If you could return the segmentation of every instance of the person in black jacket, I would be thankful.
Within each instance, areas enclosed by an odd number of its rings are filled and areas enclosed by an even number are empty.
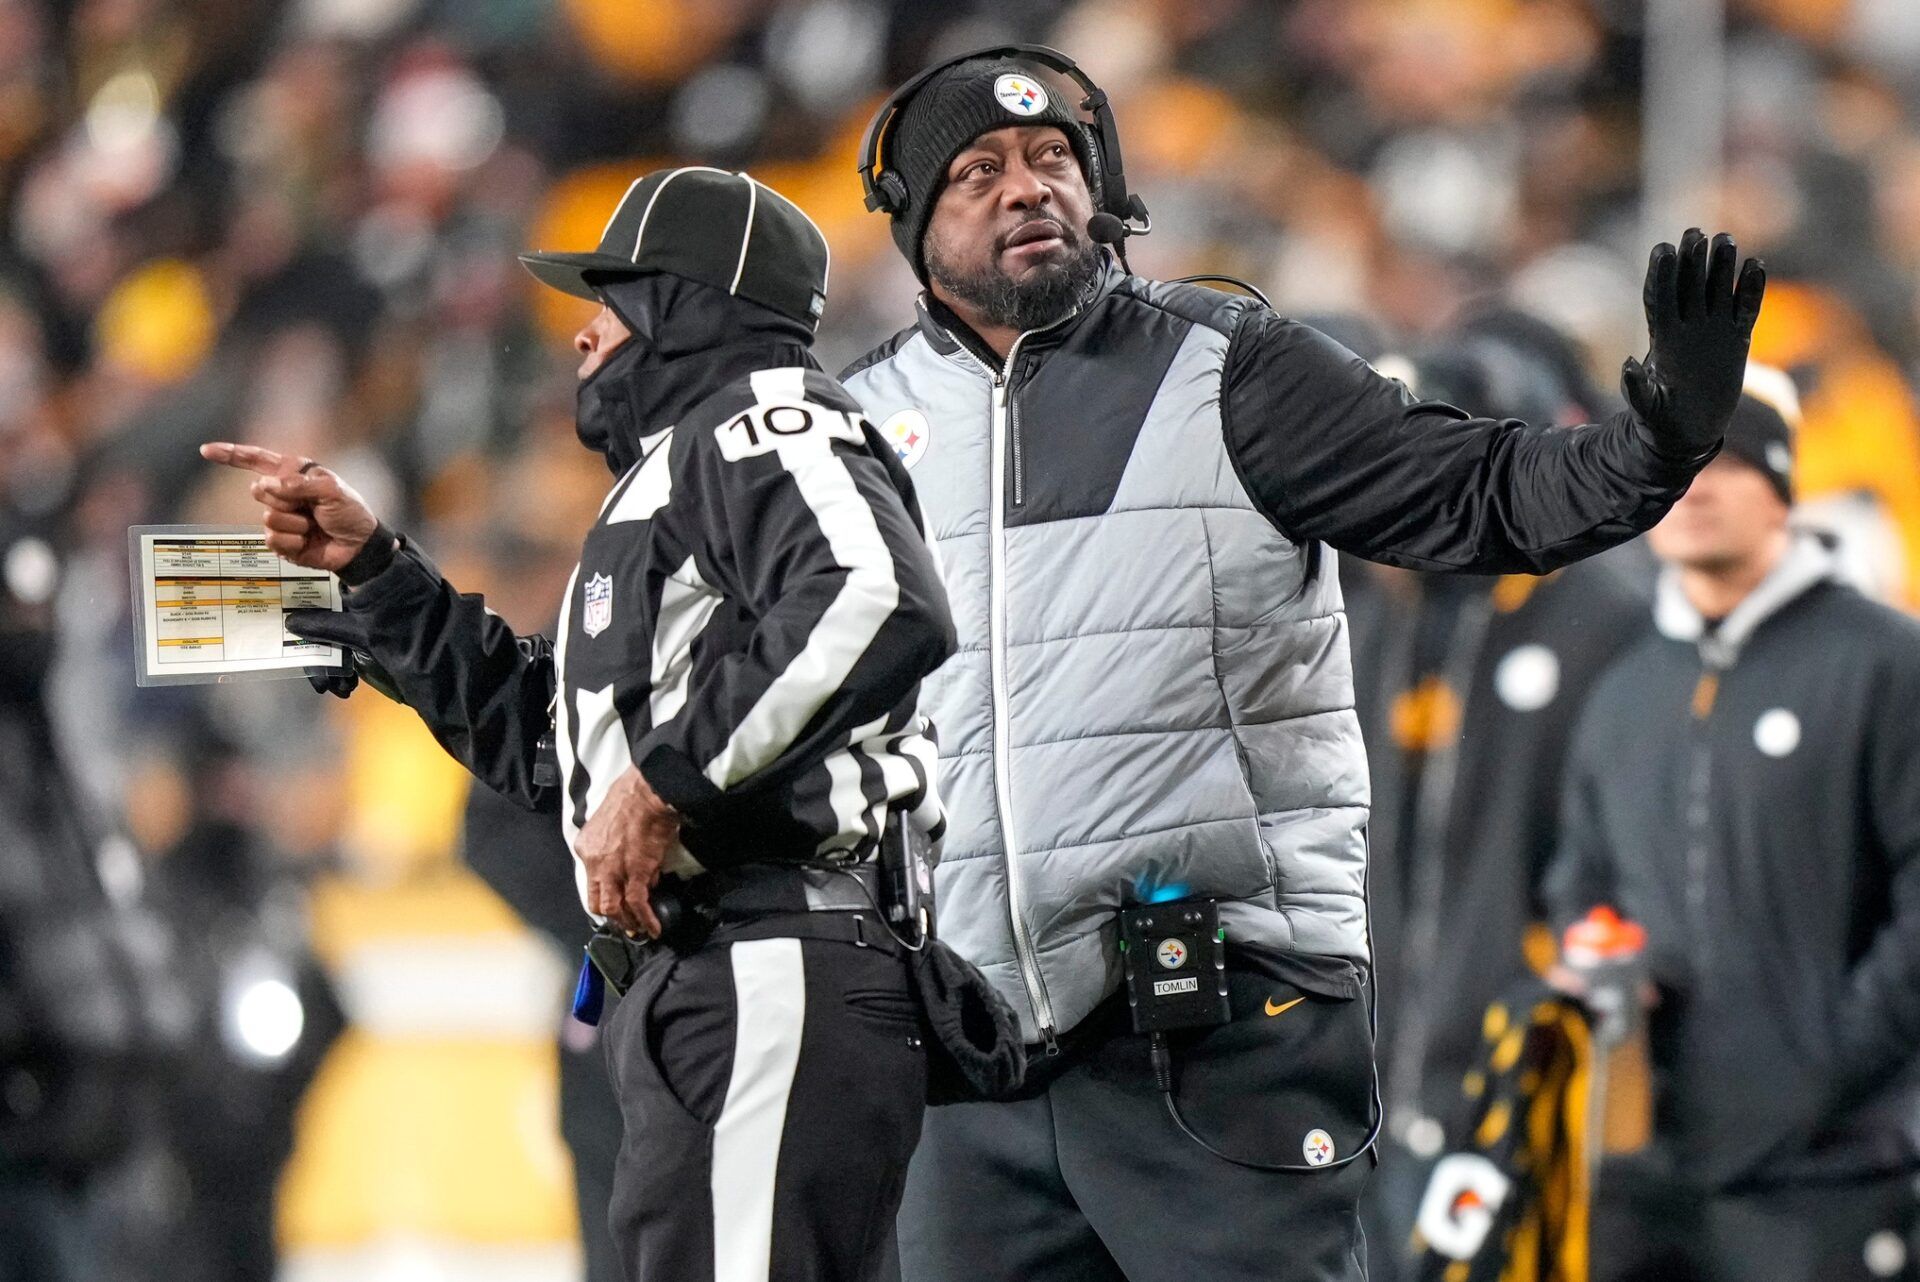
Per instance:
[[[1373,1282],[1409,1276],[1415,1212],[1466,1074],[1483,1060],[1482,1016],[1528,970],[1552,958],[1539,886],[1556,841],[1560,777],[1575,716],[1604,667],[1646,626],[1644,597],[1611,569],[1587,561],[1543,577],[1438,575],[1367,564],[1346,579],[1357,703],[1366,742],[1373,803],[1369,828],[1370,920],[1380,987],[1379,1054],[1387,1121],[1378,1174],[1363,1205]],[[1597,398],[1578,375],[1570,344],[1547,327],[1514,314],[1491,313],[1435,349],[1388,365],[1421,397],[1470,407],[1491,417],[1564,424],[1592,417]],[[1531,331],[1540,354],[1508,336]],[[1568,350],[1568,361],[1545,359],[1555,345]]]
[[[954,647],[953,628],[906,473],[808,349],[824,300],[829,255],[822,235],[798,208],[748,175],[685,167],[637,179],[612,214],[597,252],[523,256],[540,280],[604,304],[581,334],[579,435],[619,477],[585,542],[554,641],[517,637],[476,598],[458,595],[417,548],[386,529],[340,479],[316,464],[224,442],[202,448],[207,458],[254,470],[270,545],[298,563],[336,571],[349,590],[344,615],[295,613],[289,628],[369,654],[449,751],[498,792],[560,815],[587,910],[630,933],[662,934],[653,891],[663,872],[680,877],[712,934],[650,950],[606,1034],[626,1125],[611,1208],[612,1234],[629,1277],[686,1279],[785,1276],[875,1277],[925,1102],[927,1065],[902,951],[873,912],[873,854],[892,811],[936,837],[943,822],[916,686]]]
[[[1001,986],[1034,1053],[1028,1098],[932,1111],[899,1217],[902,1261],[916,1282],[1202,1276],[1210,1281],[1361,1278],[1366,1254],[1357,1211],[1374,1135],[1364,747],[1353,705],[1346,622],[1330,549],[1413,570],[1544,574],[1624,541],[1655,523],[1721,445],[1764,290],[1764,268],[1697,228],[1650,254],[1645,289],[1650,351],[1623,366],[1628,408],[1579,429],[1487,419],[1414,395],[1326,336],[1247,297],[1132,274],[1123,247],[1149,223],[1126,183],[1113,104],[1057,50],[1002,45],[961,54],[908,81],[872,117],[862,149],[862,186],[924,288],[915,322],[840,374],[911,464],[948,577],[962,649],[927,685],[954,822],[938,872],[944,937]],[[1129,1025],[1117,926],[1123,906],[1155,896],[1217,900],[1229,944],[1230,1022],[1194,1034],[1163,1073]],[[1190,1124],[1183,1135],[1166,1107],[1176,1094]]]
[[[558,1127],[571,1159],[583,1268],[581,1282],[615,1282],[621,1271],[604,1212],[610,1203],[621,1138],[621,1107],[608,1072],[601,1032],[613,1022],[611,1008],[619,997],[609,994],[598,1025],[589,1025],[562,1011],[556,1045],[558,1069]],[[580,913],[564,839],[549,815],[526,810],[487,788],[471,789],[463,816],[461,850],[465,862],[531,929],[536,930],[564,954],[575,954],[588,939],[592,924]]]
[[[1914,1219],[1915,1052],[1920,1049],[1920,681],[1920,625],[1838,581],[1832,549],[1790,525],[1793,408],[1783,374],[1755,369],[1721,455],[1650,537],[1663,563],[1651,635],[1620,658],[1590,698],[1573,741],[1559,851],[1547,888],[1556,919],[1565,922],[1604,902],[1644,925],[1657,1000],[1648,1014],[1655,1094],[1652,1144],[1604,1171],[1594,1233],[1596,1277],[1612,1282],[1780,1282],[1917,1276],[1906,1250]]]
[[[107,1177],[136,1141],[152,1137],[157,1080],[177,1064],[147,1003],[159,997],[184,1001],[169,948],[148,914],[110,896],[101,873],[106,846],[58,741],[47,693],[57,651],[53,601],[62,570],[58,521],[21,511],[0,492],[0,765],[0,1282],[73,1282],[102,1275],[109,1253],[89,1224]]]

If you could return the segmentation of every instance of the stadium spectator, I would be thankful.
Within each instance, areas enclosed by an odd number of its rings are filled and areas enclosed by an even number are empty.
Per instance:
[[[126,876],[131,849],[103,842],[55,738],[46,703],[46,682],[56,654],[50,606],[61,570],[53,522],[33,520],[0,494],[0,756],[8,764],[0,774],[0,1282],[77,1282],[100,1275],[106,1261],[88,1221],[101,1183],[130,1147],[155,1100],[150,1083],[161,1038],[144,1004],[155,995],[169,995],[161,975],[141,978],[126,921],[102,877],[104,856]],[[0,438],[0,459],[18,441]]]
[[[1907,1251],[1916,1214],[1913,1062],[1920,1044],[1920,770],[1920,626],[1840,582],[1828,544],[1792,526],[1792,437],[1779,406],[1787,391],[1778,372],[1755,367],[1722,452],[1650,537],[1664,567],[1653,612],[1658,631],[1628,651],[1594,689],[1576,731],[1566,786],[1561,849],[1548,879],[1548,897],[1561,923],[1605,902],[1647,928],[1649,966],[1658,990],[1649,1029],[1656,1086],[1652,1143],[1604,1171],[1594,1231],[1596,1277],[1607,1282],[1747,1282],[1914,1277]]]
[[[1518,978],[1552,959],[1539,885],[1555,842],[1561,771],[1574,716],[1606,664],[1645,626],[1645,605],[1629,583],[1607,565],[1584,561],[1545,577],[1440,575],[1363,563],[1343,565],[1354,662],[1356,708],[1367,748],[1372,797],[1368,830],[1370,919],[1380,990],[1378,1050],[1387,1120],[1379,1167],[1364,1204],[1372,1282],[1409,1276],[1411,1230],[1423,1188],[1464,1077],[1482,1058],[1481,1015]],[[1562,338],[1497,312],[1432,352],[1382,367],[1405,376],[1415,396],[1467,407],[1489,417],[1568,425],[1596,417],[1597,397],[1585,386]],[[1507,336],[1531,332],[1547,359]]]
[[[571,1159],[585,1282],[618,1282],[622,1274],[605,1213],[612,1200],[614,1173],[623,1135],[619,1101],[607,1070],[601,1028],[610,1023],[621,997],[609,991],[599,1024],[586,1024],[554,1004],[554,1014],[562,1021],[556,1041],[559,1079],[557,1122]],[[469,794],[463,825],[462,852],[468,865],[531,927],[547,937],[569,960],[579,955],[591,931],[591,921],[581,912],[565,842],[549,815],[528,811],[490,788],[478,787]]]

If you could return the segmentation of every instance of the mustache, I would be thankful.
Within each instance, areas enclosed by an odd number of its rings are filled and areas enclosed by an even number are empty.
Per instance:
[[[1012,237],[1023,229],[1035,223],[1048,223],[1057,228],[1063,244],[1070,250],[1078,250],[1083,242],[1082,229],[1076,229],[1068,219],[1052,213],[1036,213],[1020,219],[1008,226],[996,237],[995,248],[996,255],[1006,250]]]

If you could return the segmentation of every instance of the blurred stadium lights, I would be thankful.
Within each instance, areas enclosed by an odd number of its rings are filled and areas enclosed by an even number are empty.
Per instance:
[[[1647,244],[1677,240],[1682,228],[1710,221],[1697,202],[1718,184],[1724,164],[1726,108],[1726,17],[1724,0],[1648,0],[1645,18],[1645,79],[1641,152],[1642,174],[1642,238]]]
[[[504,136],[505,121],[501,105],[478,77],[462,66],[436,66],[405,74],[385,91],[376,109],[370,133],[370,151],[377,165],[391,169],[421,162],[455,172],[473,171],[491,157]]]
[[[771,16],[764,41],[765,60],[779,81],[811,112],[825,115],[841,109],[868,93],[883,71],[887,19],[878,6],[856,0],[819,0],[815,3],[782,8]]]
[[[132,151],[147,141],[161,123],[159,89],[152,75],[142,70],[127,70],[114,75],[105,81],[91,99],[84,116],[84,124],[88,140],[95,149],[110,154]]]
[[[686,81],[672,100],[672,132],[676,145],[688,156],[729,155],[743,152],[757,139],[766,118],[772,96],[765,78],[759,70],[736,64],[721,64],[703,69]]]

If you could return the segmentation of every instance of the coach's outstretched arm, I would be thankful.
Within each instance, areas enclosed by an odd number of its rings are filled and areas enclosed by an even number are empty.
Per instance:
[[[326,467],[258,447],[220,442],[200,446],[203,458],[257,474],[249,491],[262,506],[267,546],[297,565],[335,572],[346,588],[346,611],[289,611],[286,627],[296,635],[369,654],[391,675],[404,702],[416,711],[444,748],[484,783],[529,809],[558,811],[561,796],[557,784],[536,783],[534,769],[556,685],[550,645],[544,637],[519,637],[475,595],[459,594],[424,554],[382,524],[357,492]]]
[[[1764,267],[1750,258],[1736,274],[1737,246],[1726,234],[1709,239],[1693,228],[1676,248],[1663,242],[1651,254],[1644,295],[1650,338],[1649,357],[1625,362],[1623,384],[1630,408],[1600,424],[1568,429],[1473,418],[1453,406],[1412,400],[1404,387],[1313,330],[1260,309],[1249,312],[1229,352],[1224,391],[1227,441],[1244,485],[1276,525],[1297,540],[1320,540],[1365,559],[1420,569],[1491,573],[1548,571],[1625,540],[1653,525],[1716,452],[1741,391],[1749,343],[1764,291]]]

